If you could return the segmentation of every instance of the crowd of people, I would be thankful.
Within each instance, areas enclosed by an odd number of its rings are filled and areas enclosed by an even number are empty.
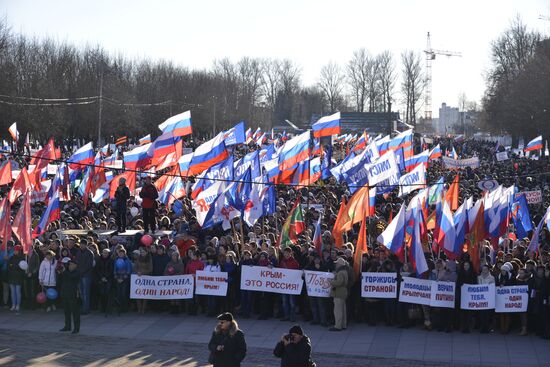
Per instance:
[[[406,328],[416,327],[447,332],[516,332],[550,338],[550,235],[546,228],[542,231],[539,252],[527,251],[530,238],[515,238],[513,224],[495,249],[488,240],[482,242],[482,263],[479,273],[473,266],[469,255],[466,251],[456,260],[448,259],[443,252],[434,254],[429,244],[424,250],[429,269],[419,278],[455,282],[459,286],[465,284],[528,285],[530,302],[526,313],[496,313],[492,311],[469,311],[460,309],[460,293],[455,309],[413,305],[393,299],[361,298],[361,280],[353,270],[355,249],[359,230],[358,224],[344,235],[344,246],[336,247],[332,231],[343,197],[350,197],[347,187],[331,179],[299,190],[283,185],[277,186],[277,209],[275,214],[261,218],[255,226],[245,228],[242,221],[236,220],[232,229],[225,232],[220,225],[204,230],[198,224],[190,198],[181,199],[183,209],[179,216],[171,208],[157,202],[158,195],[150,177],[144,174],[140,199],[134,197],[121,180],[114,204],[108,200],[98,204],[90,203],[86,207],[76,192],[70,201],[62,203],[61,218],[50,225],[46,233],[38,238],[26,254],[16,239],[10,239],[0,261],[2,296],[0,300],[5,309],[15,313],[39,309],[50,312],[62,306],[66,316],[63,330],[80,331],[80,314],[99,312],[110,314],[128,312],[160,312],[217,315],[222,312],[229,312],[242,318],[277,319],[290,322],[303,321],[341,332],[350,322]],[[513,154],[510,160],[498,163],[495,158],[496,143],[468,140],[456,148],[464,156],[479,156],[481,168],[460,170],[460,199],[481,197],[482,191],[477,184],[482,179],[493,179],[504,185],[516,185],[520,190],[541,189],[543,198],[541,204],[530,205],[531,219],[538,224],[550,203],[550,172],[544,171],[549,162],[545,156],[535,160]],[[228,272],[228,289],[226,297],[196,295],[190,299],[159,300],[129,299],[131,274],[159,276],[194,274],[199,270]],[[331,298],[308,297],[305,288],[299,296],[242,290],[240,286],[241,267],[246,265],[331,272],[336,274],[331,284]],[[395,192],[377,198],[375,214],[368,224],[368,251],[363,254],[360,266],[362,272],[393,272],[399,281],[405,276],[417,277],[411,266],[375,240],[411,195],[399,198]],[[294,244],[284,248],[277,246],[280,231],[296,199],[303,203],[306,229]],[[445,170],[441,163],[432,161],[428,168],[428,182],[434,182],[442,175],[449,184],[457,173]],[[319,205],[323,211],[321,252],[313,244],[314,227],[320,215]],[[33,225],[37,223],[44,209],[44,204],[37,203],[32,207]],[[50,291],[46,301],[37,299],[37,293]],[[24,157],[6,156],[2,159],[14,159],[25,165]],[[449,146],[453,140],[441,139],[442,148]],[[80,234],[66,235],[66,230],[81,230]],[[105,236],[98,230],[113,230]],[[129,230],[139,230],[130,236]]]

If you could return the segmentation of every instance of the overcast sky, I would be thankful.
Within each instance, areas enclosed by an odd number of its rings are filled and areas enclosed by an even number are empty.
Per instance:
[[[248,0],[218,1],[196,0],[192,1],[94,0],[90,1],[68,0],[33,1],[28,0],[0,0],[0,9],[14,32],[40,37],[47,36],[79,45],[100,44],[109,51],[131,57],[163,58],[191,68],[209,68],[214,59],[228,57],[235,61],[243,56],[293,59],[302,69],[303,84],[308,85],[316,83],[321,67],[330,61],[345,65],[355,50],[363,47],[375,54],[387,49],[393,51],[397,70],[401,70],[400,55],[403,50],[410,49],[420,52],[426,48],[426,32],[432,32],[432,48],[462,52],[462,57],[438,57],[433,64],[433,108],[435,117],[442,102],[456,106],[459,93],[464,92],[469,100],[479,100],[484,93],[484,74],[490,65],[490,44],[509,24],[518,13],[527,25],[546,34],[550,34],[550,21],[538,20],[539,14],[550,16],[550,4],[548,0],[468,0],[455,1],[373,0],[368,1],[326,0],[307,1],[293,0],[260,1]]]

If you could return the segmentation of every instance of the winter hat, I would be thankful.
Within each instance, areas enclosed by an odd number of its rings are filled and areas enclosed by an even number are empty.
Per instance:
[[[513,270],[513,265],[509,262],[504,263],[501,267],[501,270],[504,270],[509,273]]]
[[[347,265],[346,259],[345,261],[343,258],[339,257],[335,262],[335,264],[339,266],[343,266]]]
[[[232,322],[233,320],[233,315],[230,313],[228,311],[217,316],[217,319],[221,321],[225,321]]]
[[[289,330],[289,334],[293,334],[304,335],[303,332],[302,328],[298,325],[293,325]]]

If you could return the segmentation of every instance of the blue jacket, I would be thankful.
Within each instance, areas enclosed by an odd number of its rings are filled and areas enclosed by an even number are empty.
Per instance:
[[[124,265],[121,269],[117,268],[117,261],[121,259],[117,257],[114,261],[115,263],[114,270],[114,274],[115,278],[120,279],[121,277],[124,278],[129,278],[132,273],[132,264],[128,257],[123,257]]]

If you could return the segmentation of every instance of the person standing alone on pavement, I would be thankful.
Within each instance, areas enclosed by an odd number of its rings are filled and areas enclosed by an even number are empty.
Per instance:
[[[154,233],[156,229],[156,224],[155,213],[157,206],[156,200],[159,196],[156,187],[152,184],[150,175],[145,178],[145,183],[141,190],[139,195],[142,199],[142,210],[144,226],[144,233],[148,232],[150,228],[151,233]]]
[[[80,308],[78,291],[80,280],[80,274],[77,268],[77,263],[73,260],[68,260],[61,274],[61,293],[63,304],[65,319],[65,325],[60,331],[71,331],[71,318],[74,325],[73,334],[79,333],[80,325]]]
[[[239,328],[231,313],[226,312],[221,314],[217,317],[218,323],[213,333],[208,346],[210,352],[209,363],[212,363],[214,367],[239,367],[246,356],[246,344],[244,334]]]

